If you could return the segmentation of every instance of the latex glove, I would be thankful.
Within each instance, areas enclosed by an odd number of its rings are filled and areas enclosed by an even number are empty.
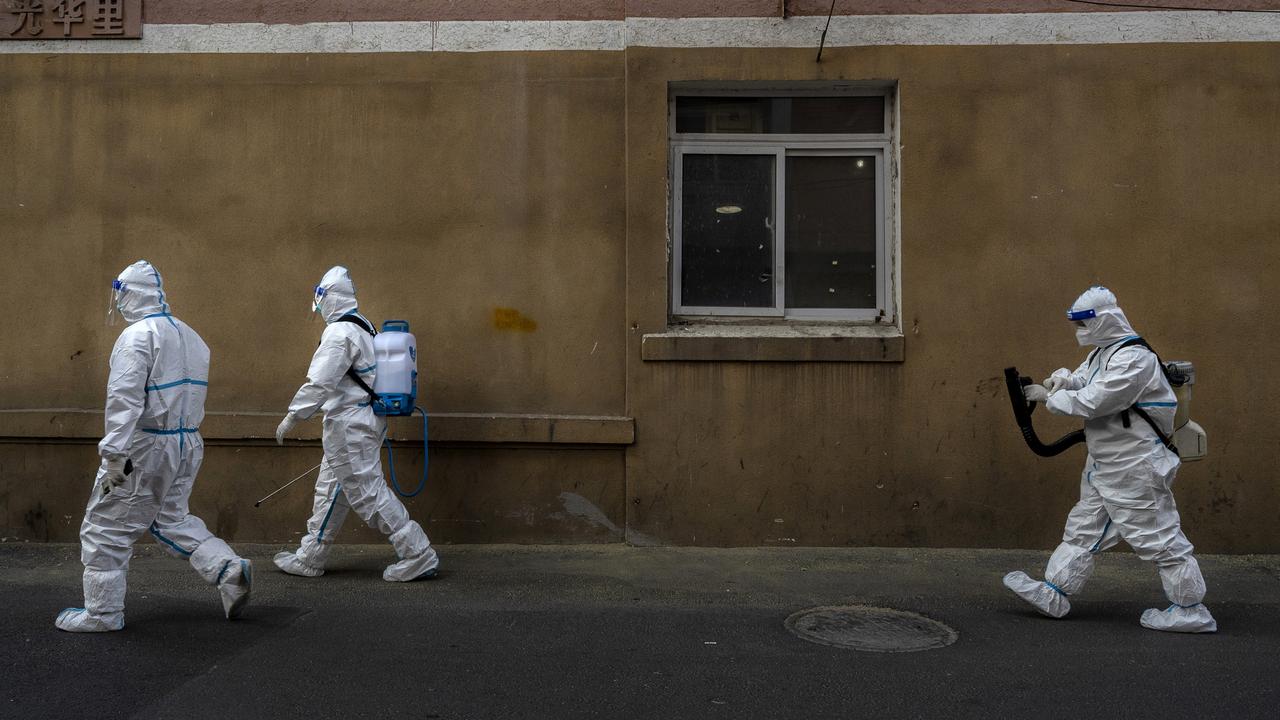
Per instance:
[[[292,415],[286,415],[277,428],[275,435],[278,444],[283,445],[285,435],[298,423]]]
[[[126,467],[127,459],[123,457],[117,458],[107,458],[105,461],[106,472],[101,481],[104,496],[108,494],[114,489],[122,487],[125,481],[126,475]]]
[[[1049,393],[1045,387],[1041,385],[1036,385],[1032,384],[1023,388],[1025,399],[1030,402],[1039,402],[1043,403],[1047,401]]]
[[[1067,383],[1067,378],[1060,376],[1050,376],[1044,380],[1042,384],[1044,385],[1048,394],[1053,394],[1064,388]]]

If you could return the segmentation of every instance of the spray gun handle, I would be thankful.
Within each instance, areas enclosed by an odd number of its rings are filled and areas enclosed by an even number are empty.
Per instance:
[[[1026,399],[1025,394],[1025,388],[1035,383],[1031,377],[1025,376],[1019,376],[1018,380],[1019,385],[1023,392],[1022,400],[1028,406],[1028,414],[1034,413],[1035,410],[1038,403]]]

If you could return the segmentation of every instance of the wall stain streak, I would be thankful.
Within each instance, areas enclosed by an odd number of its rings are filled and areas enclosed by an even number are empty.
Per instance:
[[[533,332],[537,330],[538,326],[536,321],[525,316],[518,309],[498,307],[493,310],[493,325],[496,330],[523,332]]]

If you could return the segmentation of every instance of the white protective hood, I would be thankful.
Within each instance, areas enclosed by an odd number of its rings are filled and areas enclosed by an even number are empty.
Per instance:
[[[315,309],[324,319],[326,323],[333,323],[340,318],[357,310],[356,289],[346,267],[335,266],[325,273],[316,289]]]
[[[139,260],[123,270],[117,277],[119,287],[113,291],[112,300],[113,307],[109,308],[108,315],[113,311],[119,312],[126,322],[133,323],[149,315],[169,313],[169,309],[162,286],[161,276],[152,264],[145,260]]]
[[[1077,341],[1082,346],[1090,345],[1104,347],[1122,339],[1136,335],[1126,316],[1118,306],[1115,295],[1105,287],[1095,286],[1085,291],[1075,302],[1070,309],[1068,314],[1090,310],[1094,310],[1095,316],[1082,320],[1084,327],[1076,330]]]

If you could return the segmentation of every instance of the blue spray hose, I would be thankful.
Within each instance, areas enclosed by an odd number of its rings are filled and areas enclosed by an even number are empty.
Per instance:
[[[387,450],[390,482],[396,493],[405,498],[411,498],[417,495],[425,488],[428,475],[428,417],[426,412],[420,407],[415,406],[415,410],[422,415],[423,467],[420,483],[412,493],[405,493],[398,484],[396,479],[394,458],[391,444],[384,436],[384,445]]]

